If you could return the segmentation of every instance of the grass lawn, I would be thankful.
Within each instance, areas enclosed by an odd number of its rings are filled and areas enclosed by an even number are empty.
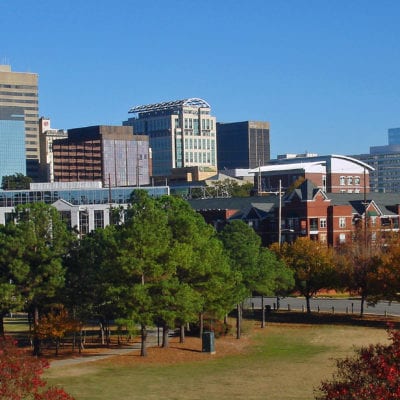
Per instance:
[[[384,329],[356,326],[291,324],[271,323],[264,329],[250,329],[246,336],[249,344],[233,354],[222,357],[215,357],[211,355],[196,361],[179,362],[168,365],[164,363],[140,363],[140,357],[131,357],[129,362],[119,363],[117,357],[98,362],[90,362],[67,367],[55,366],[46,372],[45,377],[50,385],[61,385],[78,400],[115,399],[199,399],[213,400],[218,399],[309,400],[314,398],[313,392],[322,379],[329,378],[335,368],[334,360],[352,353],[355,346],[386,341],[386,333]],[[218,354],[219,338],[214,345]],[[156,351],[162,352],[163,348]]]

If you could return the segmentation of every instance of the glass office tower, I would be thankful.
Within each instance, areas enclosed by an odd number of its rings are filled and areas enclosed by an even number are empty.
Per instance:
[[[11,71],[11,66],[7,65],[0,65],[0,102],[1,106],[20,107],[24,110],[25,124],[24,128],[25,132],[24,146],[26,163],[26,174],[36,180],[38,179],[39,171],[39,161],[40,151],[39,144],[38,115],[38,75],[34,73],[16,72]]]
[[[19,107],[4,107],[0,106],[0,183],[3,176],[19,173],[26,175],[25,142],[25,130],[24,109]]]

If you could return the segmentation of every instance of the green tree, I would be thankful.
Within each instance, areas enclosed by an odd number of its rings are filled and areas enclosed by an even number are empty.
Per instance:
[[[261,240],[254,230],[241,220],[235,220],[225,226],[221,232],[220,237],[229,257],[231,269],[237,274],[236,286],[235,291],[237,307],[237,338],[240,338],[241,326],[241,303],[245,298],[250,296],[257,287],[260,269],[259,257],[261,246]]]
[[[39,323],[39,312],[41,308],[55,298],[58,291],[64,286],[65,272],[63,261],[74,238],[65,225],[56,209],[43,203],[21,205],[16,207],[17,228],[21,246],[20,262],[24,263],[28,271],[21,285],[21,291],[29,309],[33,313],[35,326]],[[34,352],[37,356],[40,351],[40,341],[35,338],[34,343]]]
[[[171,235],[168,226],[167,215],[145,191],[135,191],[132,197],[132,204],[127,211],[124,224],[120,226],[119,235],[120,250],[117,262],[118,270],[114,271],[119,277],[119,287],[114,289],[125,304],[125,312],[141,325],[141,336],[142,340],[141,355],[146,356],[147,327],[154,322],[157,312],[156,303],[151,295],[154,286],[173,275],[173,267],[170,262],[170,253]]]
[[[181,328],[181,341],[184,341],[184,324],[194,321],[196,314],[200,314],[200,335],[202,331],[202,318],[205,312],[211,313],[216,317],[226,314],[230,309],[230,305],[227,301],[232,282],[229,267],[220,242],[217,237],[215,229],[206,223],[203,217],[194,211],[186,201],[172,196],[163,196],[159,201],[161,208],[166,211],[168,218],[168,225],[171,231],[172,238],[171,247],[171,263],[175,266],[174,282],[186,289],[181,293],[182,297],[176,298],[179,305],[176,320]]]
[[[2,179],[1,189],[6,190],[20,190],[29,189],[30,187],[30,183],[33,182],[31,178],[26,176],[21,173],[17,173],[13,175],[3,176]]]
[[[311,314],[310,299],[322,289],[334,288],[337,283],[337,277],[334,265],[334,259],[332,249],[317,241],[310,240],[309,238],[299,238],[293,243],[284,243],[279,250],[282,257],[286,264],[294,270],[295,286],[295,290],[305,297],[306,301],[307,312]]]
[[[118,284],[118,276],[115,272],[119,246],[117,239],[117,231],[115,226],[110,225],[103,229],[98,229],[84,236],[71,251],[66,263],[66,285],[62,292],[62,303],[68,306],[75,316],[82,320],[97,318],[99,321],[103,345],[106,337],[109,343],[109,321],[121,316],[121,302],[118,293],[114,293],[114,289]]]
[[[257,268],[255,271],[254,284],[253,291],[261,295],[262,320],[261,327],[265,328],[265,317],[264,296],[279,296],[287,292],[294,287],[295,284],[293,271],[285,264],[283,260],[279,260],[274,252],[266,248],[261,248],[259,252]]]
[[[29,271],[29,267],[24,261],[22,256],[23,252],[23,244],[19,235],[19,232],[14,224],[0,225],[0,336],[4,335],[4,318],[7,313],[23,308],[24,303],[24,299],[21,292],[21,285],[26,278]]]

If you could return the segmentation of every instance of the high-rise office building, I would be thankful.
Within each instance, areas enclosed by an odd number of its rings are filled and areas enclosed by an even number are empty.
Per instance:
[[[268,122],[250,121],[242,121],[244,122],[222,123],[217,123],[218,170],[241,168],[255,168],[266,164],[270,159],[270,126]]]
[[[0,65],[0,106],[13,106],[20,107],[24,110],[25,126],[25,146],[26,168],[26,174],[35,180],[38,179],[39,153],[38,116],[38,75],[35,73],[11,72],[11,66],[7,65]]]
[[[25,139],[25,126],[24,109],[20,107],[4,107],[0,105],[0,183],[3,176],[12,175],[19,173],[25,175],[26,175],[26,170],[25,149],[24,145]]]
[[[400,143],[400,128],[392,128],[388,129],[388,145],[399,145]]]
[[[371,171],[370,181],[371,191],[376,192],[400,192],[400,128],[392,128],[388,130],[388,145],[378,146],[371,146],[369,154],[365,154],[353,155],[353,157],[363,161],[374,168],[374,171]]]
[[[66,130],[58,129],[52,129],[50,123],[50,118],[41,117],[39,120],[39,130],[40,152],[40,181],[45,182],[54,182],[54,171],[53,148],[53,142],[57,140],[64,139],[68,138],[68,134]]]
[[[93,126],[68,130],[68,138],[57,140],[52,143],[54,167],[54,182],[101,181],[104,186],[140,186],[150,184],[151,158],[148,143],[148,137],[144,135],[133,135],[132,126]]]
[[[136,116],[129,119],[122,124],[133,126],[135,134],[141,134],[148,135],[153,158],[153,176],[166,178],[171,177],[174,169],[182,169],[194,167],[198,168],[200,172],[215,174],[217,170],[216,118],[211,115],[211,107],[206,101],[198,98],[192,98],[183,100],[173,101],[134,107],[128,111]]]

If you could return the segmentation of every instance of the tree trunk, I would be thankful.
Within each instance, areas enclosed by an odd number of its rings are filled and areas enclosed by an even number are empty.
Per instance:
[[[185,328],[184,324],[181,324],[180,329],[180,343],[184,343],[185,341]]]
[[[147,356],[147,331],[146,326],[142,324],[141,327],[141,354],[139,354],[143,357]]]
[[[201,339],[203,334],[204,328],[204,315],[202,311],[199,315],[199,321],[200,327],[199,332],[199,336]]]
[[[37,334],[37,332],[34,332],[33,345],[33,355],[36,356],[40,356],[41,354],[41,341]],[[35,328],[35,331],[39,324],[39,310],[37,306],[35,306],[34,309],[34,330]]]
[[[0,315],[0,336],[4,337],[5,336],[4,323],[4,319],[5,315],[6,314],[2,313]]]
[[[162,348],[168,348],[169,346],[169,328],[165,323],[163,326],[163,333],[162,344]]]
[[[104,325],[101,320],[99,323],[100,330],[101,342],[102,346],[103,345],[105,344],[104,329]]]
[[[236,334],[237,339],[240,339],[241,337],[241,308],[240,303],[237,303],[237,317],[236,321],[237,335]]]
[[[365,296],[363,292],[361,295],[360,313],[360,317],[362,317],[364,313],[364,312]]]
[[[311,312],[310,300],[311,296],[307,295],[306,297],[305,295],[306,301],[306,305],[307,313],[310,314]]]
[[[261,295],[261,311],[262,317],[261,328],[265,328],[265,310],[264,299],[264,295]]]

